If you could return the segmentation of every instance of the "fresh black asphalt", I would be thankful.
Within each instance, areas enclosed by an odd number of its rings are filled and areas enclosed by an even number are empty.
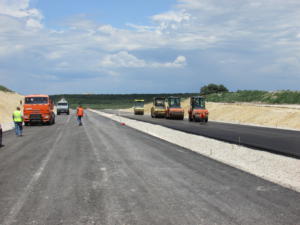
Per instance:
[[[162,118],[152,118],[146,115],[143,116],[125,112],[120,112],[113,110],[105,110],[105,112],[116,114],[132,119],[163,126],[169,128],[189,133],[203,136],[227,142],[241,145],[263,150],[270,151],[270,152],[289,156],[300,159],[300,131],[261,127],[217,122],[210,121],[206,124],[202,123],[189,122],[188,120],[180,121],[182,120],[169,120]]]
[[[166,225],[170,224],[183,225],[229,225],[233,224],[248,225],[300,225],[300,193],[282,187],[185,149],[145,134],[88,111],[83,121],[84,125],[79,127],[74,115],[57,116],[57,123],[52,126],[34,126],[25,128],[23,137],[15,137],[13,132],[4,133],[4,147],[0,149],[0,225],[64,224],[71,225],[88,225],[92,224],[107,225]]]

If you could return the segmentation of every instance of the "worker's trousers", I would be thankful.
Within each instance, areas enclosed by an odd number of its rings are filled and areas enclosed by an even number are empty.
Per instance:
[[[17,136],[21,136],[22,134],[23,127],[22,126],[22,122],[15,122],[15,131]]]
[[[78,116],[77,118],[79,125],[82,125],[82,116]]]

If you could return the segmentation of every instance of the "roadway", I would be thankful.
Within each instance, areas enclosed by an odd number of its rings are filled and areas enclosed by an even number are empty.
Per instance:
[[[202,123],[189,122],[186,118],[184,121],[178,120],[169,120],[162,118],[152,118],[148,115],[140,116],[142,115],[133,115],[133,113],[123,112],[119,112],[115,110],[104,110],[108,113],[118,114],[127,118],[155,124],[189,133],[203,136],[227,142],[263,150],[300,159],[300,131],[289,130],[273,128],[269,128],[256,126],[251,126],[218,122],[210,121],[206,124]]]
[[[282,187],[185,149],[140,132],[88,111],[83,126],[79,127],[74,116],[57,116],[57,123],[52,126],[41,126],[25,127],[23,137],[16,137],[12,131],[4,133],[4,147],[0,149],[0,225],[55,224],[75,225],[80,224],[119,225],[148,224],[209,225],[213,224],[224,225],[238,224],[247,225],[257,224],[262,225],[300,225],[300,193]]]

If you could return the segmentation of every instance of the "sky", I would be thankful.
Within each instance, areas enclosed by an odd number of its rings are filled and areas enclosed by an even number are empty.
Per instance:
[[[287,89],[300,90],[300,0],[154,0],[150,1],[134,0],[112,0],[108,1],[90,0],[0,0],[0,83],[22,94],[44,93],[49,94],[78,93],[159,93],[198,92],[202,86],[211,83],[223,84],[232,91],[244,89],[266,90],[271,91]]]

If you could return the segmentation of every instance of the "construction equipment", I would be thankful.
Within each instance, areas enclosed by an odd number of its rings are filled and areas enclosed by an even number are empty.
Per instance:
[[[144,100],[142,99],[135,99],[134,102],[133,111],[134,109],[134,114],[137,115],[144,115]]]
[[[190,97],[190,107],[188,112],[189,116],[189,121],[202,122],[208,122],[208,115],[209,113],[205,106],[205,98],[201,96],[192,96],[194,97]]]
[[[46,124],[50,125],[55,123],[54,105],[53,102],[48,95],[29,95],[25,97],[24,111],[23,114],[25,126],[32,125],[30,124],[37,123]]]
[[[165,98],[166,97],[156,97],[154,98],[153,99],[153,105],[151,109],[151,116],[152,118],[161,117],[165,117],[166,113]]]
[[[180,97],[175,97],[171,96],[166,99],[167,106],[166,111],[166,118],[169,119],[176,119],[183,120],[184,118],[184,110],[181,106],[181,101]]]
[[[61,100],[57,102],[56,108],[57,112],[57,115],[60,115],[62,113],[67,113],[65,114],[69,115],[69,105],[67,101],[64,98],[62,99]]]

